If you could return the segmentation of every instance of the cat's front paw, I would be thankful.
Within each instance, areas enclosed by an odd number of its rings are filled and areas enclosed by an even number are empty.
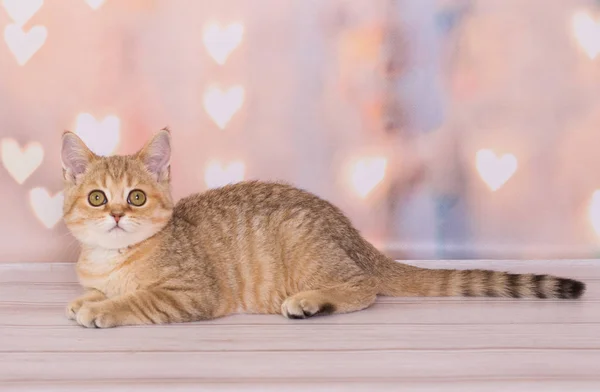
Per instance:
[[[77,314],[83,303],[82,301],[78,300],[74,300],[67,305],[66,310],[66,315],[68,319],[72,320],[76,320]]]
[[[109,328],[117,326],[116,317],[99,304],[89,303],[84,303],[80,308],[76,314],[76,320],[79,325],[88,328]]]
[[[101,301],[106,299],[106,297],[103,293],[95,289],[91,289],[86,291],[83,295],[77,298],[69,303],[66,308],[66,316],[71,320],[77,320],[77,314],[80,309],[85,303],[92,302],[96,302]]]

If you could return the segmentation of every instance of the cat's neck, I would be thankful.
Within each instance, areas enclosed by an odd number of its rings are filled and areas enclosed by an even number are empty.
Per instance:
[[[77,262],[92,265],[102,265],[106,267],[115,267],[127,259],[128,255],[132,253],[136,245],[118,249],[110,249],[94,246],[82,245],[81,252]]]
[[[81,251],[78,261],[79,264],[83,264],[103,266],[105,268],[112,268],[117,267],[122,263],[126,262],[128,259],[135,258],[140,254],[148,254],[150,249],[156,245],[156,236],[152,236],[144,241],[121,248],[107,248],[82,244]]]
[[[81,244],[81,256],[90,255],[97,255],[105,258],[109,257],[113,257],[126,256],[145,246],[145,244],[155,236],[153,236],[140,242],[135,243],[130,245],[118,248],[108,248],[96,245]]]

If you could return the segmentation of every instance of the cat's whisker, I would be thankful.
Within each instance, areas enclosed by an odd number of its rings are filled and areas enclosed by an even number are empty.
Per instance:
[[[72,237],[72,233],[68,231],[64,232],[54,232],[50,234],[50,238],[54,240],[61,239],[65,237],[70,236]]]

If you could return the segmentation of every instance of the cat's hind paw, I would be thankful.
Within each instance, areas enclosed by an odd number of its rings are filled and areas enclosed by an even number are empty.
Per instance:
[[[328,314],[333,313],[335,309],[333,305],[328,303],[320,303],[310,298],[304,298],[300,296],[294,296],[286,299],[281,306],[281,314],[288,319],[305,319],[320,314]]]

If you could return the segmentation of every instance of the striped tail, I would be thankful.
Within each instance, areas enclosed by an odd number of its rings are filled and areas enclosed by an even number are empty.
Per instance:
[[[585,283],[576,280],[546,275],[526,274],[515,274],[504,272],[478,269],[472,270],[457,270],[427,269],[415,267],[388,260],[388,262],[379,264],[378,273],[380,280],[380,295],[395,296],[458,297],[493,297],[557,299],[579,299],[585,291]]]

